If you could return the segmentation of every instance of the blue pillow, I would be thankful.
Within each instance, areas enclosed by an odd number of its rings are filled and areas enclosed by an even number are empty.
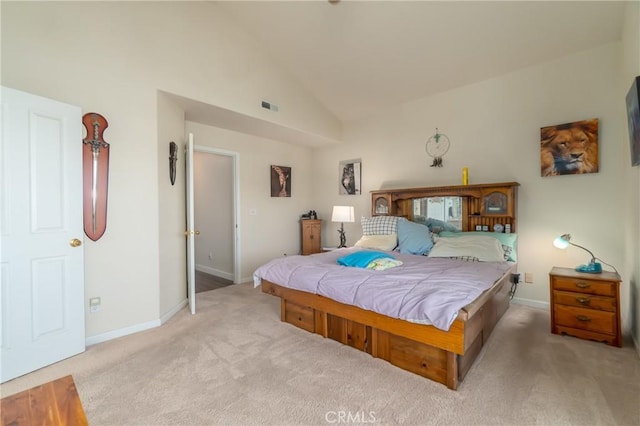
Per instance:
[[[447,222],[433,218],[429,218],[426,220],[426,224],[432,232],[437,233],[442,231],[457,232],[462,232],[457,227]]]
[[[439,234],[440,237],[457,237],[467,235],[480,235],[493,237],[498,240],[502,244],[504,251],[505,249],[506,260],[514,262],[517,262],[517,233],[507,233],[485,232],[480,231],[478,232],[473,231],[465,232],[448,232],[444,231]]]
[[[384,258],[389,258],[393,259],[395,258],[387,253],[374,251],[363,250],[351,254],[337,259],[337,264],[344,266],[350,266],[355,267],[366,268],[373,261],[377,259]]]
[[[404,221],[398,221],[398,235],[399,249],[401,253],[406,254],[424,255],[428,253],[433,246],[433,243],[430,230],[427,226],[406,220]]]

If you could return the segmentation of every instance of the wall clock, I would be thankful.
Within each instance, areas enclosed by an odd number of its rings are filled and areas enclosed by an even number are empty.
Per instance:
[[[433,158],[433,163],[432,161],[431,167],[443,167],[442,159],[443,155],[447,152],[450,146],[449,138],[445,135],[439,132],[436,127],[436,133],[430,137],[426,143],[425,147],[427,154]]]

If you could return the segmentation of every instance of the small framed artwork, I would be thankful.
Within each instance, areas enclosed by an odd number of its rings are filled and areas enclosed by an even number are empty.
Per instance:
[[[634,78],[634,80],[626,96],[627,117],[629,134],[630,146],[631,162],[632,166],[636,166],[640,165],[640,76]]]
[[[270,171],[271,193],[271,197],[291,197],[291,167],[282,166],[278,166],[272,165]]]
[[[361,160],[350,160],[340,161],[339,166],[339,195],[361,195]]]
[[[598,118],[544,127],[540,130],[541,176],[553,176],[560,175],[594,173],[598,172]]]

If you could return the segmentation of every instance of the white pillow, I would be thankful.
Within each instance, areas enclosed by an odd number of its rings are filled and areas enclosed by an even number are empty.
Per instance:
[[[397,245],[397,234],[393,234],[385,235],[363,235],[360,240],[357,241],[354,246],[359,247],[376,249],[386,251],[390,251],[394,249]]]
[[[465,236],[454,238],[437,238],[433,247],[427,256],[432,257],[474,257],[481,261],[504,261],[504,252],[501,244],[497,239],[487,236],[476,236]]]

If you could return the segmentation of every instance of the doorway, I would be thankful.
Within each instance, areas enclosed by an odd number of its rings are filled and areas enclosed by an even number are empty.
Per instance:
[[[195,226],[200,233],[195,239],[195,279],[196,293],[221,288],[239,281],[237,221],[238,203],[237,182],[238,154],[213,148],[194,146],[194,216]]]

